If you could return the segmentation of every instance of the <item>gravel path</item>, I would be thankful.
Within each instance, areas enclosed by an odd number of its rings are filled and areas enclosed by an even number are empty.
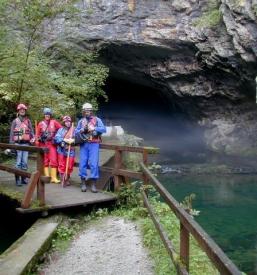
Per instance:
[[[60,274],[64,275],[79,274],[90,274],[94,275],[103,274],[122,275],[145,274],[149,275],[154,274],[152,263],[147,254],[143,246],[140,234],[135,224],[129,221],[125,221],[124,219],[115,217],[108,217],[102,219],[99,223],[92,225],[80,235],[78,239],[74,240],[69,250],[56,261],[52,263],[44,270],[43,274]]]

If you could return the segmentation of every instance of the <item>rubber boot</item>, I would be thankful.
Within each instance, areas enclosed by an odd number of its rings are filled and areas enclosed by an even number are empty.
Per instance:
[[[70,179],[70,175],[68,174],[65,181],[65,186],[70,186],[71,184],[69,180]]]
[[[26,185],[28,182],[26,177],[21,177],[21,184]]]
[[[86,180],[85,179],[81,179],[81,192],[86,192],[87,191]]]
[[[16,175],[15,174],[15,178],[16,186],[22,186],[20,179],[20,176]]]
[[[44,167],[44,176],[50,177],[48,176],[50,176],[49,173],[49,168],[48,167]]]
[[[64,188],[66,185],[65,186],[64,174],[62,173],[60,173],[60,178],[62,187]]]
[[[52,166],[50,172],[51,170],[51,183],[60,183],[60,180],[57,179],[57,168],[52,168]]]
[[[96,180],[92,180],[91,191],[93,193],[97,193],[98,192],[96,188]]]

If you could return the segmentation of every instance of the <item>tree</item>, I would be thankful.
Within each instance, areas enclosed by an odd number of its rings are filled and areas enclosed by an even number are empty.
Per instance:
[[[7,0],[0,0],[0,89],[1,103],[9,108],[5,111],[10,114],[10,106],[14,107],[17,103],[21,101],[30,105],[33,118],[39,118],[39,111],[45,106],[55,107],[57,115],[67,113],[74,114],[83,101],[90,100],[96,105],[98,96],[105,96],[102,87],[108,74],[107,68],[102,65],[96,63],[97,54],[93,53],[84,53],[65,48],[61,44],[55,48],[53,52],[46,54],[41,45],[41,36],[46,20],[52,20],[59,14],[65,12],[72,12],[76,11],[73,6],[74,0]],[[6,116],[0,115],[0,120],[6,119]],[[54,61],[58,54],[58,62]]]

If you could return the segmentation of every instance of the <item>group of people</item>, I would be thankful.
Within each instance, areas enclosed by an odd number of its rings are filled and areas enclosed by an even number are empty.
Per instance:
[[[52,110],[49,108],[43,108],[44,119],[37,124],[34,132],[32,124],[26,113],[28,108],[25,104],[20,103],[17,107],[17,116],[12,123],[10,133],[10,143],[21,145],[35,145],[41,147],[47,147],[48,151],[44,155],[44,175],[51,177],[51,183],[61,183],[63,187],[70,186],[70,176],[73,170],[75,159],[75,144],[80,144],[79,175],[81,179],[81,191],[86,193],[88,186],[89,179],[92,182],[91,191],[97,193],[96,182],[99,177],[99,145],[101,141],[101,135],[106,132],[106,128],[101,119],[97,117],[93,114],[93,106],[89,103],[85,103],[82,107],[82,118],[75,127],[70,116],[66,115],[62,117],[62,124],[54,119]],[[24,170],[28,170],[28,151],[17,151],[16,168]],[[27,183],[26,177],[15,176],[16,185],[21,186]],[[90,175],[87,174],[88,167],[90,170]],[[58,178],[57,172],[59,172],[60,180]]]

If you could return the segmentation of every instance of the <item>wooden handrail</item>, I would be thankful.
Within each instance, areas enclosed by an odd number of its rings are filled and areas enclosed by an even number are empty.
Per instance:
[[[114,176],[115,190],[119,189],[122,182],[126,182],[128,177],[142,180],[146,183],[146,178],[143,178],[143,174],[140,172],[132,171],[124,169],[122,161],[122,152],[134,152],[142,154],[143,162],[147,165],[147,158],[148,154],[154,154],[158,152],[159,148],[149,147],[132,146],[120,145],[116,145],[104,143],[100,143],[100,149],[115,150],[115,167],[105,167],[102,169]],[[12,149],[37,153],[37,155],[32,158],[37,160],[37,167],[36,172],[39,172],[39,176],[37,180],[37,185],[33,184],[32,183],[31,188],[37,188],[37,197],[40,202],[40,206],[45,204],[45,194],[44,183],[50,180],[49,178],[43,176],[43,153],[48,152],[48,148],[13,144],[0,143],[0,149]],[[32,174],[27,172],[19,169],[9,167],[4,165],[0,165],[0,170],[4,170],[8,172],[23,176],[30,178]],[[24,207],[28,207],[30,200],[29,195],[32,191],[30,189],[30,192],[25,194],[24,201],[27,202],[22,204]]]
[[[145,191],[142,191],[143,198],[144,204],[148,210],[151,217],[153,221],[155,226],[159,233],[162,240],[174,264],[178,274],[184,275],[188,275],[188,273],[185,267],[181,262],[177,261],[177,254],[175,250],[174,246],[171,241],[169,239],[162,226],[156,215],[155,216],[154,211],[151,206],[147,198],[147,195]]]
[[[147,196],[147,190],[143,191],[143,196],[144,202],[165,245],[174,263],[179,274],[188,274],[189,266],[189,235],[191,234],[196,239],[203,251],[205,251],[209,258],[219,271],[222,274],[231,274],[236,275],[242,274],[234,264],[211,238],[202,228],[179,204],[173,197],[163,186],[147,167],[147,156],[152,153],[156,153],[157,148],[139,147],[105,144],[101,144],[101,149],[115,150],[115,163],[114,167],[101,167],[104,171],[109,172],[114,176],[116,189],[118,189],[120,184],[126,177],[142,179],[145,184],[150,182],[160,194],[179,220],[180,222],[180,255],[181,263],[175,262],[175,251],[171,242],[168,238],[153,211],[149,203]],[[47,181],[47,177],[43,177],[43,155],[47,150],[47,148],[40,148],[32,146],[23,146],[0,143],[0,148],[8,148],[38,153],[37,154],[37,171],[31,174],[27,172],[18,169],[0,165],[0,170],[4,170],[15,174],[16,171],[18,175],[27,176],[31,176],[29,187],[23,200],[23,207],[29,207],[32,196],[35,186],[37,186],[37,197],[39,200],[41,205],[45,205],[45,197],[44,182]],[[122,159],[122,155],[123,151],[141,153],[143,161],[140,164],[143,172],[131,171],[123,168]]]
[[[23,145],[0,143],[0,149],[12,149],[22,151],[33,152],[37,153],[37,168],[35,172],[31,173],[15,168],[0,164],[0,170],[6,171],[22,177],[30,178],[22,203],[22,208],[29,208],[34,191],[37,187],[37,198],[39,201],[41,206],[45,205],[45,195],[44,184],[50,181],[50,177],[43,176],[43,159],[44,153],[49,151],[49,149],[45,147],[37,147],[33,146]]]
[[[177,217],[183,226],[181,229],[185,234],[185,229],[192,234],[192,236],[196,239],[198,243],[201,247],[206,253],[212,262],[214,264],[221,274],[231,274],[236,275],[242,274],[235,265],[211,238],[193,218],[186,212],[166,189],[143,163],[140,163],[143,172],[148,179],[149,179],[151,183],[161,195],[162,197]],[[182,242],[184,238],[187,243],[188,238],[185,235],[181,237]],[[189,255],[189,251],[183,251],[182,254],[185,255]],[[181,244],[184,248],[189,249],[188,245]],[[188,266],[187,259],[181,259],[187,264]]]
[[[31,173],[23,170],[12,167],[11,167],[4,165],[0,164],[0,170],[15,174],[19,176],[30,178],[31,177]]]
[[[39,152],[44,153],[49,151],[49,149],[45,147],[40,147],[24,145],[20,145],[4,143],[0,143],[0,148],[5,149],[13,149],[23,151],[33,152],[37,152],[37,153]]]
[[[39,179],[40,174],[39,171],[35,171],[37,172],[32,173],[28,186],[28,188],[26,190],[25,195],[22,202],[21,207],[24,208],[28,208],[30,205],[34,191],[36,187],[37,183]]]
[[[101,143],[100,146],[101,149],[116,150],[131,152],[143,153],[147,152],[149,154],[155,154],[159,152],[159,148],[153,147],[147,147],[135,146],[117,145],[109,144],[105,143]]]

